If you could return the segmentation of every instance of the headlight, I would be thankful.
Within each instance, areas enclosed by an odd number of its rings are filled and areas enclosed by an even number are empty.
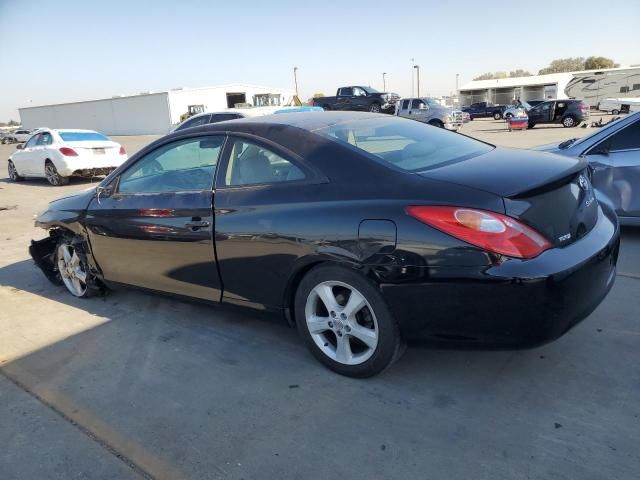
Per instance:
[[[391,97],[392,96],[388,94],[384,94],[383,93],[382,98],[385,101],[389,101]]]
[[[443,118],[444,123],[449,123],[450,121],[450,116],[448,115],[444,115]]]

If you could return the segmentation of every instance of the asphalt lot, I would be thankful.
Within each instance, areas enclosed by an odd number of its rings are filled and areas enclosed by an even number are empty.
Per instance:
[[[559,340],[538,349],[512,352],[426,350],[413,348],[385,374],[366,380],[345,379],[324,369],[314,360],[293,331],[279,319],[239,309],[210,307],[132,291],[116,291],[104,298],[76,299],[49,283],[31,262],[26,249],[31,238],[42,238],[46,232],[33,228],[32,216],[53,199],[89,186],[84,180],[53,188],[42,179],[13,184],[6,179],[6,160],[15,147],[0,145],[0,446],[0,479],[126,479],[130,478],[187,479],[318,479],[339,477],[357,479],[636,479],[640,468],[640,229],[624,229],[616,284],[608,297],[589,318]],[[507,132],[502,122],[475,120],[462,132],[501,145],[528,147],[588,134],[590,129],[539,126],[527,132]],[[155,137],[115,137],[132,153]]]

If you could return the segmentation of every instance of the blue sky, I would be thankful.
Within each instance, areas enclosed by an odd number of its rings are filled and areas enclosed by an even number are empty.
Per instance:
[[[236,82],[293,88],[292,66],[297,65],[301,97],[306,98],[319,91],[329,95],[342,84],[369,84],[382,90],[382,71],[387,72],[387,90],[409,95],[411,87],[411,57],[421,66],[421,94],[445,95],[455,90],[455,74],[460,73],[460,86],[482,72],[523,68],[534,72],[558,57],[599,55],[608,56],[623,64],[640,64],[640,29],[632,27],[640,23],[640,0],[562,2],[558,1],[511,2],[502,0],[412,1],[378,2],[357,0],[312,2],[277,0],[253,1],[104,1],[0,0],[0,44],[2,71],[0,78],[0,121],[18,117],[16,107],[104,97],[185,86],[193,87]]]

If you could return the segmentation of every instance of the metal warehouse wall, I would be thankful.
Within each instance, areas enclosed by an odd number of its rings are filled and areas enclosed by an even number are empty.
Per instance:
[[[188,105],[194,105],[203,104],[206,111],[212,112],[219,111],[227,110],[227,93],[245,93],[247,103],[253,103],[253,95],[263,93],[281,94],[283,102],[288,102],[295,93],[293,90],[277,88],[272,88],[238,84],[213,87],[199,88],[195,89],[173,90],[169,92],[169,99],[172,123],[178,123],[181,115],[187,111]]]
[[[168,132],[171,124],[167,93],[163,93],[109,99],[65,104],[23,108],[19,109],[22,125],[26,128],[48,127],[53,128],[73,128],[94,130],[110,135],[164,134]]]

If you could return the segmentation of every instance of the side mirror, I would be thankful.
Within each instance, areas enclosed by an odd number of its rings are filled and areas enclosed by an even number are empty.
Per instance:
[[[24,143],[20,143],[16,145],[16,149],[19,150],[25,149],[24,148],[25,144]]]
[[[114,193],[115,189],[115,185],[117,184],[117,179],[113,180],[106,185],[99,185],[96,189],[96,196],[99,202],[101,197],[106,198],[110,197]]]

